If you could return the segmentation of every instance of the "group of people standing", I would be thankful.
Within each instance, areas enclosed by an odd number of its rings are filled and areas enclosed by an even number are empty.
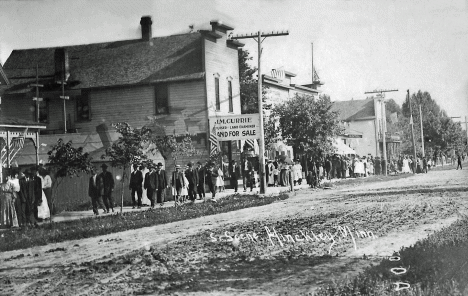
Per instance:
[[[38,226],[37,222],[42,222],[50,217],[50,210],[52,194],[52,181],[47,170],[42,167],[35,166],[22,172],[18,169],[11,169],[8,173],[4,174],[4,178],[0,187],[0,227],[4,228],[15,227]]]

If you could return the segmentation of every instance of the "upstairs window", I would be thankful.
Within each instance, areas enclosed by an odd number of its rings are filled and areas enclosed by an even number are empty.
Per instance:
[[[88,96],[87,92],[76,98],[76,110],[77,112],[76,119],[78,122],[89,121],[91,120],[90,103],[89,98],[89,94]]]
[[[229,102],[229,112],[233,112],[233,104],[232,87],[232,81],[228,81],[228,94],[229,98],[228,96]]]
[[[169,114],[169,100],[168,85],[166,84],[160,84],[155,87],[155,106],[156,108],[155,113],[158,114]]]
[[[219,83],[219,78],[217,77],[215,77],[215,88],[216,104],[216,111],[220,111],[221,107],[220,109],[220,100]]]

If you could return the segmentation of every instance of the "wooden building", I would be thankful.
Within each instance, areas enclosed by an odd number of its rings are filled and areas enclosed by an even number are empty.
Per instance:
[[[238,48],[244,44],[228,39],[228,32],[234,29],[218,21],[210,22],[211,29],[183,34],[159,37],[152,37],[152,17],[144,16],[140,21],[142,35],[140,39],[56,47],[13,50],[0,72],[1,117],[6,115],[23,120],[32,121],[46,128],[41,133],[37,160],[45,165],[48,161],[48,152],[60,137],[65,141],[71,140],[76,147],[81,147],[92,156],[94,161],[100,161],[105,148],[119,137],[112,127],[112,123],[127,122],[135,129],[150,124],[150,118],[162,126],[166,134],[177,135],[191,134],[195,146],[201,153],[190,161],[207,160],[209,153],[209,118],[218,115],[241,114],[238,56]],[[70,179],[65,195],[74,194],[77,201],[87,201],[87,178]],[[36,163],[36,149],[32,143],[27,142],[15,160],[20,167]],[[230,158],[241,153],[235,142],[222,143],[222,149]],[[165,163],[168,174],[173,170],[174,160],[170,158],[166,160],[160,155],[149,155],[154,161]],[[185,164],[190,159],[177,159],[178,163]],[[116,170],[114,176],[122,173]]]
[[[217,21],[210,22],[211,29],[191,33],[160,37],[152,37],[152,18],[144,15],[140,22],[142,35],[140,39],[71,46],[14,50],[5,63],[3,69],[10,83],[0,85],[0,95],[2,99],[2,113],[21,119],[35,121],[47,127],[42,133],[41,142],[49,146],[55,143],[57,139],[72,140],[75,145],[85,147],[85,152],[93,153],[111,144],[117,137],[111,126],[112,123],[125,122],[136,128],[149,124],[151,118],[164,127],[166,134],[184,135],[188,133],[192,135],[197,148],[204,153],[197,158],[206,159],[209,149],[209,117],[219,115],[241,114],[238,58],[237,51],[242,44],[226,37],[232,28]],[[33,160],[27,149],[17,163],[26,164]],[[42,149],[39,156],[43,163],[47,162],[47,149]],[[41,101],[34,100],[37,90]],[[154,160],[164,162],[160,155]],[[228,147],[230,152],[238,147]],[[63,93],[67,98],[64,104]]]

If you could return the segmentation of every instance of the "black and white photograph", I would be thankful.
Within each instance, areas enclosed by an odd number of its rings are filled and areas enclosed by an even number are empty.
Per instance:
[[[351,296],[363,295],[468,296],[468,0],[26,0],[0,0],[0,296],[132,295],[249,296]]]

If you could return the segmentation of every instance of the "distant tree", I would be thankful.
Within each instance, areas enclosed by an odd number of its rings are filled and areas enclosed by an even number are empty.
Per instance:
[[[72,140],[66,143],[60,138],[55,145],[48,151],[49,159],[48,166],[53,174],[55,181],[53,184],[50,210],[51,214],[55,214],[55,203],[57,196],[57,192],[66,176],[70,178],[78,177],[83,173],[90,173],[93,167],[88,153],[83,153],[83,147],[76,148],[72,146]]]
[[[338,112],[331,111],[332,103],[329,96],[323,95],[316,99],[312,96],[296,94],[292,99],[276,106],[272,110],[272,116],[278,118],[278,124],[276,131],[287,144],[293,147],[295,153],[301,154],[305,152],[315,155],[334,152],[334,148],[332,144],[332,139],[343,132],[343,128],[340,124],[338,118]]]
[[[250,55],[249,51],[240,49],[238,51],[239,73],[240,90],[241,106],[241,110],[242,114],[249,114],[258,113],[258,80],[254,78],[254,74],[258,72],[256,67],[251,67],[249,63],[253,58]],[[267,104],[265,95],[268,89],[265,85],[262,85],[262,97],[265,111],[271,109],[271,105]]]
[[[111,147],[107,148],[104,155],[101,156],[102,159],[109,158],[113,167],[122,168],[121,189],[121,214],[123,210],[124,182],[127,178],[127,171],[132,164],[148,164],[150,161],[146,153],[151,139],[151,129],[144,127],[140,129],[135,129],[125,122],[120,122],[112,125],[120,135],[117,141],[114,142]]]
[[[425,155],[428,155],[435,152],[451,153],[451,149],[462,150],[464,135],[460,125],[454,122],[447,114],[437,103],[428,92],[419,91],[411,95],[411,104],[414,127],[414,131],[417,153],[421,153],[421,138],[420,133],[421,129],[419,107],[420,104],[423,120],[422,129],[423,127]],[[410,115],[409,101],[407,97],[401,107],[403,118],[398,122],[398,126],[402,133],[402,153],[413,154],[413,149],[411,140]]]

